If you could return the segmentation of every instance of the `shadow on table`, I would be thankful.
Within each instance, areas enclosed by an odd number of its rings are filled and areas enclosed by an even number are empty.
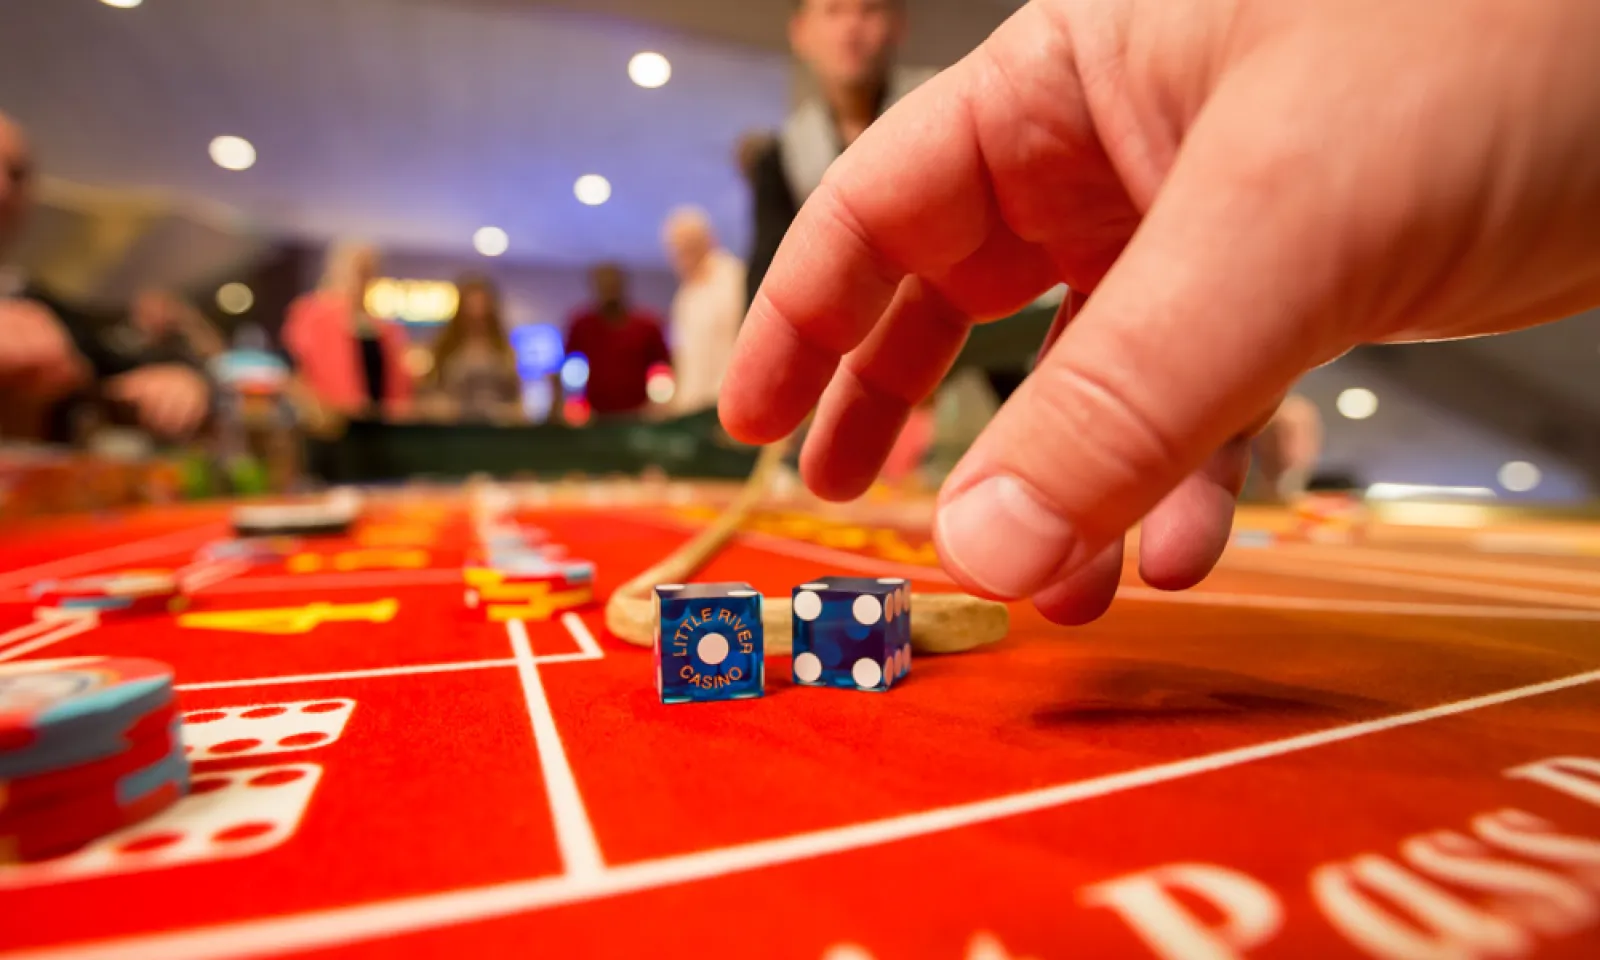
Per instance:
[[[1257,720],[1265,716],[1323,717],[1331,721],[1355,721],[1395,710],[1394,706],[1378,700],[1271,681],[1238,673],[1173,664],[1155,664],[1132,660],[1097,664],[1073,676],[1071,690],[1064,691],[1059,703],[1035,713],[1034,720],[1041,727],[1057,726],[1160,723],[1236,717],[1242,720]]]

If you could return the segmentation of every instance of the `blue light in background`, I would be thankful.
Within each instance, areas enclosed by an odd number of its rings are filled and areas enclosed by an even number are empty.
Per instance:
[[[588,361],[583,354],[575,353],[568,357],[560,369],[561,382],[568,392],[580,392],[586,387],[589,377],[590,370]]]
[[[561,331],[550,324],[531,324],[514,328],[509,334],[515,355],[518,374],[526,382],[545,377],[562,368],[564,345]]]

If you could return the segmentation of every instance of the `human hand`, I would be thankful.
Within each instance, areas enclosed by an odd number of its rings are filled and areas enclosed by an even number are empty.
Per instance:
[[[1485,334],[1554,320],[1600,302],[1600,38],[1600,6],[1589,0],[1294,0],[1033,0],[968,57],[898,104],[837,161],[788,234],[746,322],[720,406],[727,429],[746,443],[786,436],[821,398],[802,462],[807,483],[825,497],[852,497],[869,486],[910,406],[936,388],[974,322],[1008,315],[1058,280],[1072,286],[1060,338],[948,479],[941,494],[935,535],[946,567],[970,590],[1004,598],[1029,597],[1052,620],[1081,623],[1101,614],[1116,591],[1125,532],[1142,518],[1140,574],[1158,588],[1184,588],[1204,577],[1224,548],[1253,433],[1300,374],[1363,343]]]
[[[207,414],[210,391],[205,379],[188,367],[178,364],[157,364],[136,369],[105,381],[105,394],[110,398],[128,403],[134,407],[142,426],[161,437],[171,439],[183,438],[193,433]]]
[[[38,302],[18,299],[0,299],[0,389],[35,403],[47,404],[55,401],[88,382],[89,366],[73,345],[65,329],[53,313]]]

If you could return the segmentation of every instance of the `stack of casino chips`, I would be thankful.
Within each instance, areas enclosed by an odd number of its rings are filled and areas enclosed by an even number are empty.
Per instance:
[[[1299,498],[1293,503],[1294,533],[1297,538],[1316,543],[1342,544],[1356,542],[1364,538],[1370,519],[1366,505],[1357,494],[1342,492],[1312,492]]]
[[[173,573],[166,571],[140,571],[68,580],[47,580],[34,583],[30,589],[30,594],[37,605],[72,613],[96,612],[102,615],[177,612],[186,604],[178,579]]]
[[[291,536],[332,536],[347,533],[362,514],[363,504],[360,495],[351,490],[338,490],[321,499],[310,502],[247,504],[233,508],[232,523],[236,537],[245,538]]]
[[[299,541],[292,537],[282,536],[266,536],[227,539],[210,542],[195,552],[196,563],[209,563],[236,560],[263,564],[278,561],[300,550]]]
[[[478,523],[481,558],[463,569],[465,609],[495,623],[510,620],[545,620],[593,602],[595,568],[591,562],[567,557],[566,547],[550,543],[547,532],[537,527],[519,524],[503,519],[491,519]]]
[[[189,772],[174,695],[172,670],[164,664],[144,659],[97,657],[9,664],[0,668],[0,863],[37,861],[56,857],[161,812],[188,792]]]

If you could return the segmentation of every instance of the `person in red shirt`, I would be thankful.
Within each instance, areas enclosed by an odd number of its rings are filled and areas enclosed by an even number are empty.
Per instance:
[[[590,277],[596,304],[576,314],[569,325],[566,346],[567,355],[582,354],[588,362],[589,374],[586,396],[591,409],[598,415],[634,413],[648,406],[647,381],[652,367],[672,362],[660,320],[650,312],[632,307],[627,300],[627,278],[621,268],[611,263],[596,266]]]

